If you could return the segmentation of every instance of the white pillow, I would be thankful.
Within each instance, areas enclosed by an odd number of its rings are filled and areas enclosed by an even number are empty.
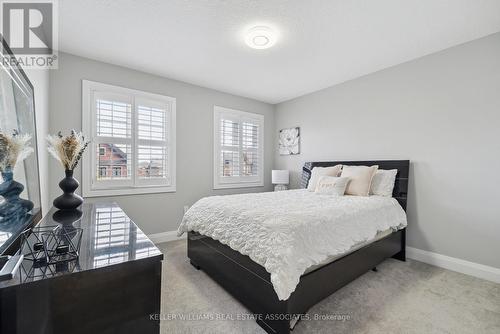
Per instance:
[[[370,195],[376,195],[388,197],[392,197],[392,195],[395,183],[396,175],[398,171],[396,168],[391,170],[377,170],[372,180],[370,191]]]
[[[316,194],[321,194],[339,196],[343,196],[346,188],[350,178],[342,177],[323,176],[320,177],[315,190]]]
[[[347,186],[345,194],[349,195],[364,196],[368,196],[373,177],[378,169],[378,165],[369,167],[365,166],[348,166],[344,165],[343,167],[341,176],[350,178],[350,181]]]
[[[318,181],[321,176],[338,176],[342,168],[342,165],[334,165],[336,166],[328,167],[314,167],[311,172],[311,175],[307,188],[308,191],[314,192],[316,188],[317,184]]]

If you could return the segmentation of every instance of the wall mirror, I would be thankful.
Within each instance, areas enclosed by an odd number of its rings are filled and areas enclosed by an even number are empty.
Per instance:
[[[0,132],[11,135],[15,132],[22,134],[27,134],[31,136],[30,145],[34,150],[27,158],[16,164],[13,169],[3,168],[0,177],[0,254],[10,254],[16,247],[20,233],[37,222],[41,217],[41,204],[36,135],[34,96],[34,89],[25,72],[15,63],[12,52],[1,35],[0,57],[4,61],[0,61]],[[1,146],[0,151],[0,159],[5,156],[6,150]]]

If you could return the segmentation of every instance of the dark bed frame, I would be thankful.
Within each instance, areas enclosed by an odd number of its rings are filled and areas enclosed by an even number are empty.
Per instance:
[[[195,232],[188,232],[188,256],[192,265],[197,269],[201,269],[252,312],[258,324],[269,333],[291,333],[290,325],[292,320],[306,313],[309,308],[366,272],[374,268],[386,259],[391,257],[405,262],[406,229],[402,229],[363,247],[351,253],[301,276],[299,284],[288,300],[280,301],[277,296],[270,279],[270,274],[261,266],[248,257],[209,237],[201,235]],[[380,169],[398,169],[393,195],[406,212],[407,193],[409,172],[409,160],[384,160],[382,161],[352,161],[308,162],[303,167],[301,182],[301,187],[307,187],[313,167],[325,167],[339,164],[348,165],[378,165]]]

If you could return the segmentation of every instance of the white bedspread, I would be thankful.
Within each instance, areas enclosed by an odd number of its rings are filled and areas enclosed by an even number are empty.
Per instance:
[[[373,196],[367,197],[349,196],[335,197],[327,195],[321,195],[305,190],[290,190],[286,191],[206,197],[195,203],[186,213],[178,230],[179,236],[188,231],[195,231],[219,241],[262,265],[270,273],[272,283],[279,299],[286,300],[295,289],[301,276],[310,266],[319,264],[330,256],[344,253],[357,244],[374,238],[379,231],[401,228],[407,225],[405,212],[396,200],[392,198]]]

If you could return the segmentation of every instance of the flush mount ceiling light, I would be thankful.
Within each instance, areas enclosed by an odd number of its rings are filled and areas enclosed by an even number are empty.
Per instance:
[[[277,35],[275,31],[269,27],[265,26],[255,26],[247,31],[245,38],[245,41],[248,46],[255,49],[266,49],[272,47],[276,43]]]

